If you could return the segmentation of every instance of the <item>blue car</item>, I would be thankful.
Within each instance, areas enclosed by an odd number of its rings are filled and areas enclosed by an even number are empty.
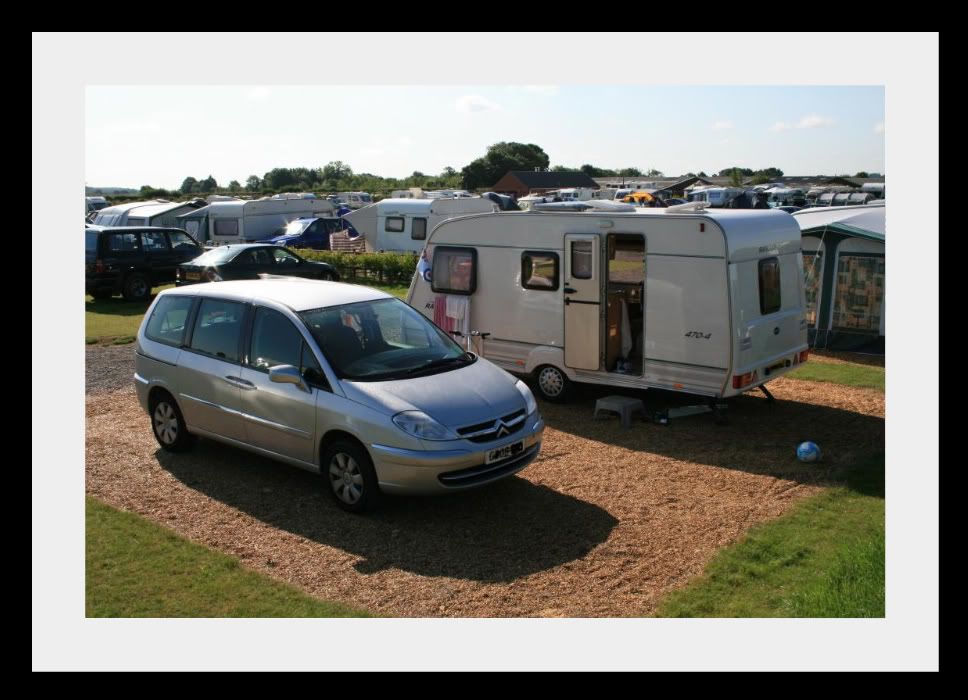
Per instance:
[[[330,234],[342,230],[344,222],[337,218],[303,218],[292,221],[275,235],[258,242],[291,247],[321,250],[330,250]]]

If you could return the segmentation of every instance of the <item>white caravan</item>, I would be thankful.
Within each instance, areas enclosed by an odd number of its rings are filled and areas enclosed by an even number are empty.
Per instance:
[[[256,241],[268,238],[294,220],[313,217],[335,217],[335,209],[331,201],[315,198],[268,197],[255,200],[215,201],[189,218],[199,218],[199,228],[195,236],[199,239],[216,245]]]
[[[572,382],[671,390],[715,398],[735,396],[791,371],[808,357],[800,230],[792,216],[779,210],[702,210],[701,206],[681,205],[675,208],[641,209],[635,212],[507,213],[459,217],[440,224],[428,236],[426,262],[420,264],[409,289],[407,302],[447,331],[490,334],[481,348],[487,359],[510,372],[532,376],[544,399],[562,400]]]
[[[370,193],[355,191],[352,192],[339,192],[337,195],[344,204],[350,208],[357,209],[367,206],[374,202]]]
[[[487,198],[474,197],[470,198],[436,199],[387,199],[344,215],[344,219],[365,237],[366,251],[420,252],[423,248],[429,233],[436,226],[447,219],[468,214],[495,212],[499,210],[498,206]]]
[[[179,227],[178,216],[192,211],[198,208],[194,200],[187,202],[172,202],[165,200],[151,200],[139,202],[132,202],[106,207],[99,210],[92,223],[96,225],[113,227],[125,226]]]

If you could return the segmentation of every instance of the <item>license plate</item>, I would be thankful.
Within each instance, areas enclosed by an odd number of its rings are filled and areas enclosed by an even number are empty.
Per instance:
[[[489,464],[512,457],[523,451],[524,447],[523,441],[519,441],[490,451],[487,454],[485,463]]]
[[[201,277],[201,273],[197,272],[186,272],[185,275],[186,280],[199,280]]]

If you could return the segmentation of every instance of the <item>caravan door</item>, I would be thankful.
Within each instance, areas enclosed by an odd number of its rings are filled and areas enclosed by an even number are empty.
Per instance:
[[[566,234],[565,239],[565,270],[563,290],[564,298],[564,354],[566,366],[578,369],[598,370],[600,365],[600,335],[601,299],[600,240],[597,234]]]

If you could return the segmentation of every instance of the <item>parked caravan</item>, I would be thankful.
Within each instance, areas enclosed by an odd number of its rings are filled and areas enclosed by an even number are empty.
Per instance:
[[[178,226],[178,216],[194,210],[199,207],[198,201],[194,200],[187,202],[172,202],[165,200],[150,200],[139,202],[132,202],[106,207],[99,210],[93,222],[94,225],[115,227],[122,226],[157,227],[171,228]]]
[[[803,190],[781,187],[775,187],[762,190],[767,196],[767,203],[769,207],[794,206],[801,207],[806,204],[806,196]]]
[[[728,206],[731,201],[745,192],[744,188],[734,187],[706,187],[706,188],[694,190],[688,194],[687,198],[689,202],[707,202],[709,207],[719,208]]]
[[[508,372],[532,376],[541,395],[552,402],[565,398],[572,381],[636,388],[658,388],[717,398],[738,395],[789,372],[807,359],[807,334],[799,227],[791,215],[775,210],[707,210],[688,204],[673,208],[640,209],[634,212],[529,212],[466,216],[442,222],[429,235],[424,257],[410,285],[407,302],[447,331],[489,334],[481,353]]]
[[[341,201],[341,202],[353,209],[358,209],[373,203],[372,197],[370,193],[362,192],[341,192],[337,195]]]
[[[315,198],[267,198],[254,200],[215,201],[183,218],[183,226],[199,240],[205,243],[219,245],[229,243],[253,242],[284,233],[288,224],[299,219],[310,218],[335,218],[335,209],[331,201]],[[194,234],[190,228],[195,228]]]
[[[365,244],[367,252],[380,251],[421,251],[431,230],[445,220],[462,215],[498,211],[499,207],[488,198],[469,198],[439,199],[387,199],[347,214],[343,218],[365,237]]]
[[[100,210],[106,208],[109,204],[105,197],[101,196],[86,196],[86,213],[95,212]]]

